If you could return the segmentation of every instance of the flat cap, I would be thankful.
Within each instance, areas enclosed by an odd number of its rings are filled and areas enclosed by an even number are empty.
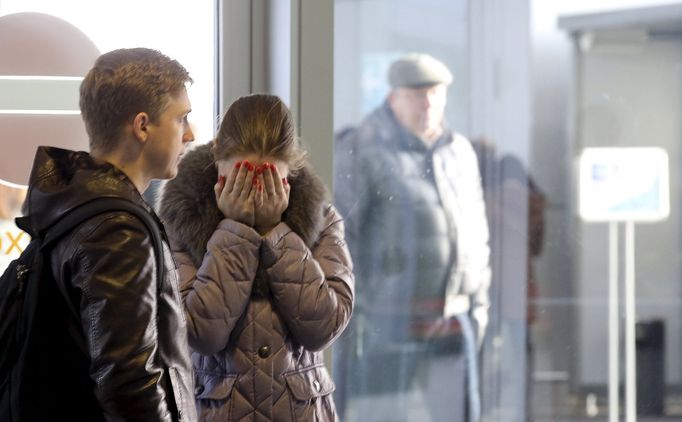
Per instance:
[[[418,88],[440,84],[449,85],[453,78],[451,73],[445,64],[431,56],[427,54],[419,53],[412,53],[398,59],[391,64],[388,74],[389,83],[392,88],[401,87]]]

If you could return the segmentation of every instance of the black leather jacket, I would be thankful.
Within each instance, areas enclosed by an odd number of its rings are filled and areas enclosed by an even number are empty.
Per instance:
[[[52,345],[45,352],[45,361],[50,362],[45,372],[45,396],[36,398],[36,419],[143,421],[195,421],[196,413],[193,397],[193,378],[188,348],[186,323],[179,295],[176,271],[169,249],[165,246],[166,276],[158,292],[153,245],[148,231],[141,221],[126,212],[112,212],[99,215],[84,223],[60,240],[50,254],[50,265],[53,276],[63,281],[81,318],[74,326],[74,318],[63,305],[65,301],[59,295],[54,298],[49,318]],[[36,155],[24,211],[30,218],[34,228],[44,230],[74,207],[97,197],[122,197],[142,206],[154,214],[126,175],[110,164],[96,160],[87,153],[40,147]],[[87,357],[65,330],[70,324],[84,335]]]

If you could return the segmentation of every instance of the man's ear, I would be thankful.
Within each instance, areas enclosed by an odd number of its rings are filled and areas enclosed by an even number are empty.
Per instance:
[[[132,131],[135,138],[142,143],[146,142],[148,135],[148,127],[150,123],[150,118],[148,114],[144,112],[140,112],[135,115],[133,119],[132,127]]]

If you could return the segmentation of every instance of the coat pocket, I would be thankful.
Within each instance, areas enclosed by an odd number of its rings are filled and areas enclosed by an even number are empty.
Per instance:
[[[213,373],[207,373],[203,372],[197,374],[195,393],[195,397],[200,420],[231,420],[232,394],[238,376]]]
[[[198,400],[227,400],[231,394],[233,388],[237,378],[237,375],[231,375],[209,374],[203,373],[196,378],[195,398]]]
[[[335,421],[335,410],[331,394],[335,389],[334,383],[326,368],[320,365],[284,375],[291,397],[292,418],[296,421]]]

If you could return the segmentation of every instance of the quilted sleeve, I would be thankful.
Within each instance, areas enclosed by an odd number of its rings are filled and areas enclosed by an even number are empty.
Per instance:
[[[285,223],[281,223],[266,236],[263,242],[261,263],[264,267],[269,281],[275,307],[285,321],[295,340],[308,350],[315,351],[323,349],[330,344],[345,328],[352,314],[354,295],[354,278],[352,270],[352,262],[344,238],[344,221],[333,207],[329,205],[324,214],[324,227],[319,238],[312,249],[308,248],[300,237]]]
[[[226,347],[235,324],[247,307],[258,265],[261,237],[254,229],[232,220],[223,219],[209,240],[206,253],[199,268],[195,266],[187,254],[180,252],[173,253],[179,269],[180,288],[186,313],[189,345],[196,351],[205,355],[217,353]]]

